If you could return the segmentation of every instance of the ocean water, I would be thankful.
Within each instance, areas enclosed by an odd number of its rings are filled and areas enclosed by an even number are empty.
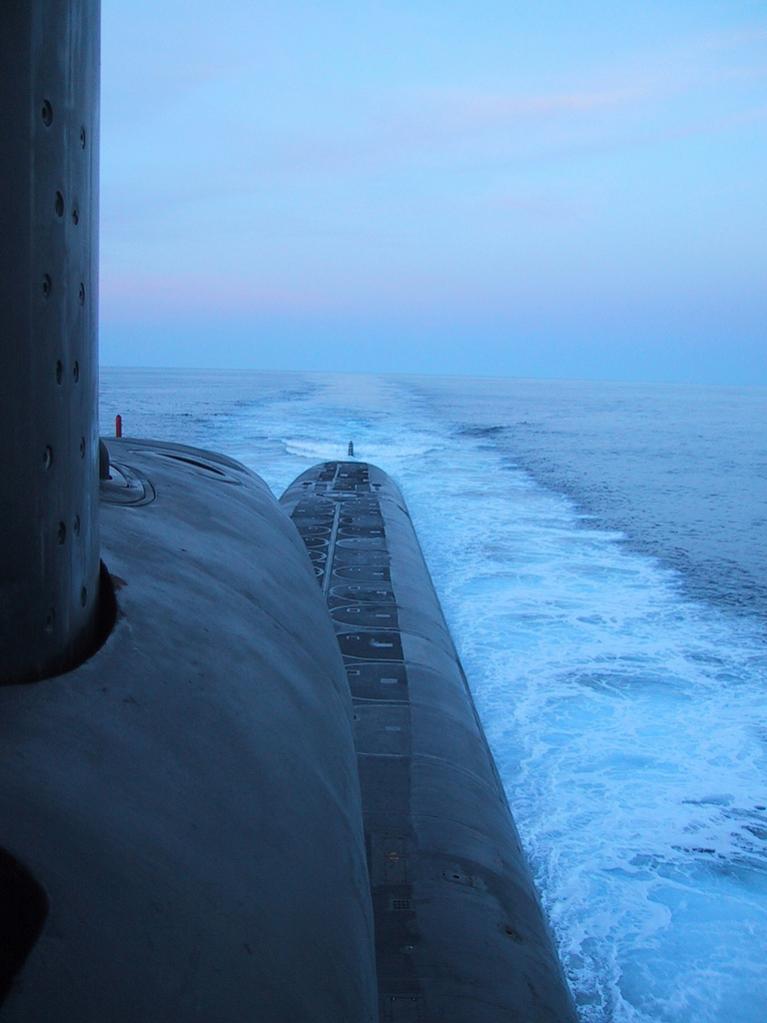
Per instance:
[[[764,1023],[767,1010],[767,391],[533,381],[103,369],[101,402],[102,430],[110,433],[115,413],[123,414],[125,434],[171,439],[224,451],[253,468],[279,494],[299,472],[318,461],[345,456],[351,438],[357,455],[388,470],[402,486],[496,758],[583,1023]]]

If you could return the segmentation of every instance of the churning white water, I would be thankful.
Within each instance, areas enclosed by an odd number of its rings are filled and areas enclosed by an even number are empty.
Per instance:
[[[260,474],[278,494],[309,464],[344,457],[351,438],[357,457],[388,470],[402,487],[500,770],[583,1021],[594,1023],[762,1022],[767,1016],[767,651],[760,595],[760,537],[736,536],[731,584],[702,563],[706,539],[674,515],[674,500],[660,489],[652,444],[634,458],[630,485],[617,470],[620,442],[600,451],[601,467],[578,447],[596,430],[584,391],[582,422],[573,412],[579,384],[567,391],[569,433],[563,441],[552,421],[542,422],[517,445],[513,425],[529,428],[536,402],[565,406],[557,386],[449,382],[354,376],[308,376],[111,370],[102,374],[102,430],[121,411],[129,434],[175,439],[226,451]],[[613,407],[610,430],[643,414],[654,419],[675,396],[657,388],[628,409]],[[747,531],[709,500],[710,545],[725,559],[726,527]],[[677,488],[695,452],[683,446],[668,482]],[[737,455],[730,435],[719,477],[704,485],[726,488],[726,467]],[[706,503],[690,482],[684,495],[687,508]],[[582,481],[583,494],[553,484],[560,477]],[[695,429],[696,401],[689,399],[685,430]],[[609,518],[617,506],[624,516],[620,530]],[[733,591],[747,578],[748,600]]]

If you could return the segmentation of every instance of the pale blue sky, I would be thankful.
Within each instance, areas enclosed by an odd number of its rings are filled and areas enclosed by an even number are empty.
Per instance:
[[[103,0],[102,100],[101,355],[103,364],[233,366],[273,369],[342,369],[767,384],[767,4],[735,0],[460,2],[430,0],[380,3]]]

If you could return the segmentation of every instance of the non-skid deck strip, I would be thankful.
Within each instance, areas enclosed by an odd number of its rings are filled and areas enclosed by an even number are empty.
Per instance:
[[[283,497],[305,542],[333,618],[351,689],[375,930],[381,1020],[385,1023],[438,1020],[459,1023],[494,1023],[498,1020],[572,1020],[572,1006],[542,917],[504,795],[401,495],[385,474],[361,462],[331,462],[304,473]]]

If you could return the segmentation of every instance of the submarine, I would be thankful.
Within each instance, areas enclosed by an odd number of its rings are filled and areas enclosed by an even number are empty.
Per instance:
[[[305,471],[278,501],[256,474],[223,454],[138,437],[99,438],[97,415],[99,0],[6,0],[0,13],[3,206],[1,297],[4,329],[1,349],[2,543],[0,582],[0,1023],[413,1023],[569,1023],[575,1010],[492,757],[404,500],[394,480],[352,454]]]

